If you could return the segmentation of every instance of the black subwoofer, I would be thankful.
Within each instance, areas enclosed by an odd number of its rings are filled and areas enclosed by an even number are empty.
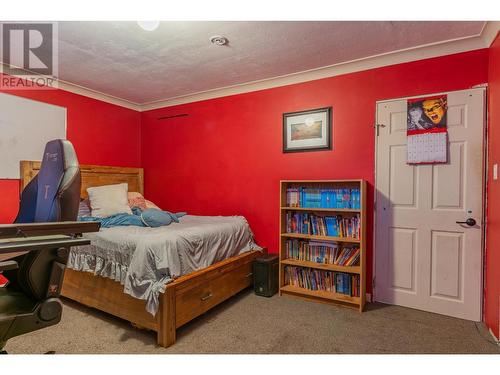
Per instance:
[[[270,297],[278,292],[278,283],[279,265],[278,256],[270,254],[256,259],[253,264],[254,284],[254,291],[256,295]]]

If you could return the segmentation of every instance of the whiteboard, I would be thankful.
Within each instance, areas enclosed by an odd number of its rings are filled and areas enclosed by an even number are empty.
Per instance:
[[[66,108],[8,94],[0,93],[0,179],[20,179],[19,160],[41,160],[46,143],[54,139],[66,139],[66,119],[67,113]]]

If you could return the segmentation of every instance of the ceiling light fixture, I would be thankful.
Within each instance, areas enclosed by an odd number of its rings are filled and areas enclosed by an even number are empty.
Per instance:
[[[137,21],[137,24],[144,30],[149,31],[153,31],[159,27],[160,21]]]
[[[228,39],[223,36],[217,35],[210,37],[210,42],[213,44],[220,46],[226,45],[228,43]]]

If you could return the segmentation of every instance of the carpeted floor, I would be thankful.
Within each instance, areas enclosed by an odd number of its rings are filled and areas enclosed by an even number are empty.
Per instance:
[[[6,348],[9,353],[43,353],[54,349],[58,353],[153,353],[157,354],[180,353],[389,353],[500,353],[500,346],[496,345],[483,325],[467,321],[406,308],[379,304],[369,304],[363,314],[344,308],[309,302],[276,295],[269,299],[256,296],[248,289],[178,330],[176,345],[166,349],[157,346],[155,333],[133,328],[129,323],[70,301],[64,300],[65,306],[61,323],[55,326],[12,339],[7,344]]]

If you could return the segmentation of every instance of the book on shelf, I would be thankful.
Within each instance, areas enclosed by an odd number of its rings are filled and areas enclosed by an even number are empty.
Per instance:
[[[287,259],[292,259],[304,261],[314,262],[322,264],[330,264],[344,266],[358,266],[360,258],[360,248],[352,246],[341,246],[337,243],[316,241],[309,241],[293,239],[290,239],[285,241],[285,254]]]
[[[320,216],[309,213],[287,212],[286,215],[286,233],[295,233],[311,235],[338,237],[347,237],[356,239],[360,239],[360,220],[359,213],[353,216],[345,217],[341,215],[331,216]]]
[[[289,187],[286,191],[286,201],[288,207],[315,208],[352,209],[360,209],[361,201],[360,188],[337,188],[323,187],[317,188],[300,186],[302,187]]]
[[[321,291],[332,292],[353,297],[360,297],[360,276],[342,272],[326,271],[313,269],[305,267],[286,266],[284,271],[285,273],[285,285],[289,285],[313,291]]]

